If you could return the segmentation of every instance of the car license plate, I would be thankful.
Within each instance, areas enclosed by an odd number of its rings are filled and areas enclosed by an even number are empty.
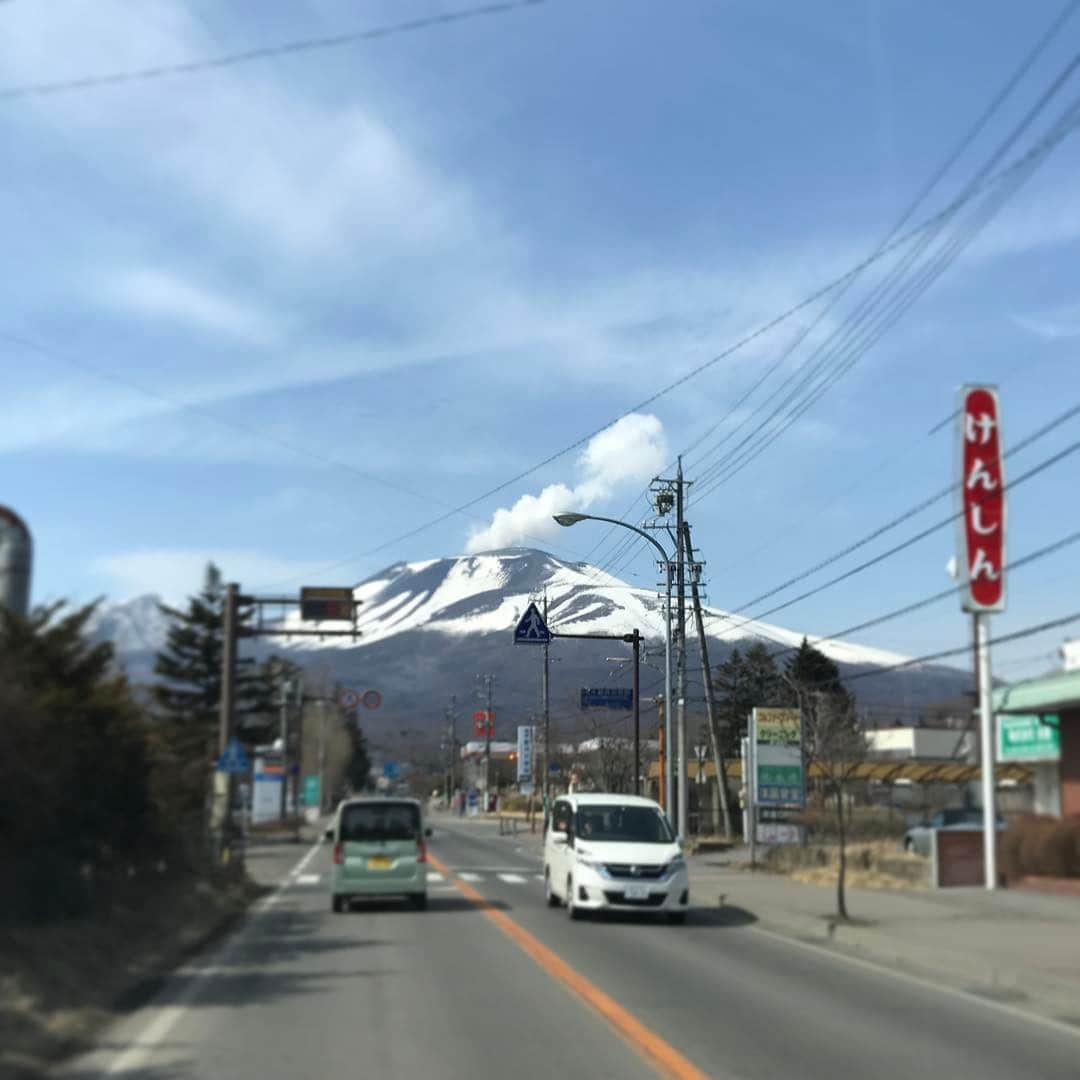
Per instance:
[[[387,870],[391,868],[393,864],[393,860],[389,857],[385,856],[373,856],[368,858],[367,863],[368,870]]]
[[[627,884],[625,888],[624,895],[627,900],[643,900],[648,898],[649,894],[649,887],[643,884]]]

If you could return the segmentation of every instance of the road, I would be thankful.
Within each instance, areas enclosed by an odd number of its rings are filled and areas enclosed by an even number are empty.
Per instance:
[[[151,1080],[260,1080],[357,1076],[393,1080],[427,1077],[514,1080],[559,1077],[806,1078],[948,1076],[987,1079],[1080,1077],[1080,1032],[775,937],[755,928],[752,914],[735,909],[695,910],[682,928],[635,919],[573,921],[544,905],[539,862],[526,845],[496,835],[494,828],[436,820],[431,848],[435,866],[429,909],[422,913],[394,904],[359,907],[344,916],[331,914],[327,893],[328,849],[282,846],[254,851],[253,872],[282,883],[230,937],[168,980],[155,1000],[109,1029],[98,1049],[59,1070],[68,1079],[113,1076]]]

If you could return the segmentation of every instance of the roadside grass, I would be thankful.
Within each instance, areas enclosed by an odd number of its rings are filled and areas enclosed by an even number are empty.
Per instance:
[[[41,1078],[56,1059],[86,1047],[94,1034],[119,1015],[144,1001],[164,975],[225,930],[264,889],[234,875],[211,879],[194,876],[156,875],[133,879],[116,892],[108,908],[88,916],[38,925],[0,926],[0,1079]]]

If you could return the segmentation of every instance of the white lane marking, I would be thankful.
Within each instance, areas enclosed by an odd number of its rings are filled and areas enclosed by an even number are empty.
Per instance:
[[[300,885],[317,885],[321,879],[320,874],[300,874],[296,879],[296,883]]]
[[[202,981],[222,969],[226,965],[210,963],[207,967],[198,969],[176,1003],[161,1008],[157,1015],[130,1045],[114,1059],[105,1071],[106,1076],[136,1070],[182,1017],[202,988]],[[250,914],[236,932],[230,935],[216,953],[218,959],[226,961],[256,925],[251,916],[265,913],[278,901],[292,883],[292,875],[303,869],[317,852],[322,843],[321,837],[277,887],[274,892],[254,905]]]
[[[443,885],[436,885],[428,890],[435,893],[457,893],[458,891],[456,886],[452,884],[445,884]]]
[[[546,879],[543,874],[534,874],[533,876],[535,880],[542,882]]]
[[[496,876],[503,882],[511,884],[526,884],[526,878],[518,874],[510,873],[500,873]]]
[[[473,883],[483,881],[482,875],[476,873],[466,872],[461,872],[457,875],[462,881]]]
[[[454,873],[468,872],[491,873],[499,873],[503,872],[514,873],[519,873],[528,872],[529,868],[518,866],[509,866],[505,865],[493,866],[467,864],[462,866],[448,866],[447,869]]]
[[[444,875],[436,871],[428,871],[427,878],[428,882],[436,882],[436,883],[445,881]]]

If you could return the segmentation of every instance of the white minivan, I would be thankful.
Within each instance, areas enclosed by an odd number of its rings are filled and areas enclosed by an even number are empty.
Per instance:
[[[564,904],[573,920],[586,912],[607,910],[656,912],[679,924],[685,920],[689,899],[689,882],[686,863],[669,820],[656,802],[637,796],[589,793],[564,795],[555,801],[545,838],[544,861],[545,896],[550,907]]]

